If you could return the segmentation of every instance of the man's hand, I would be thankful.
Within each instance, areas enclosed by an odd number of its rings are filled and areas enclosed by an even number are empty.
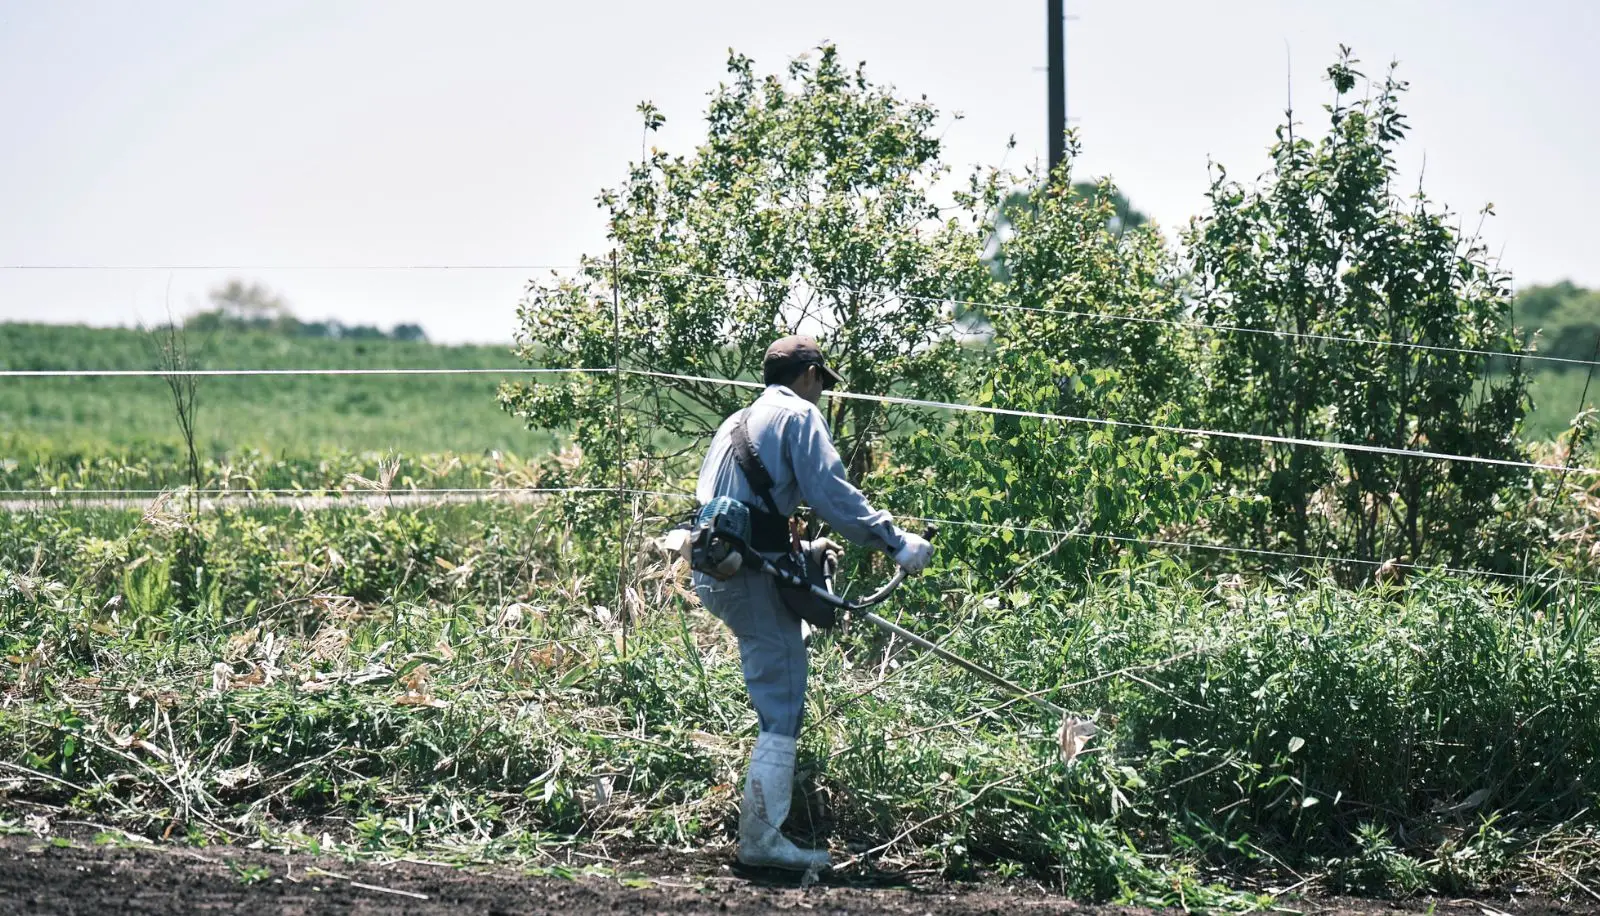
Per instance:
[[[807,555],[816,557],[819,561],[830,557],[836,565],[843,551],[843,547],[829,538],[823,537],[814,540],[802,542],[802,549]]]
[[[906,570],[907,574],[918,574],[928,566],[932,556],[932,543],[919,535],[908,532],[902,532],[904,542],[900,550],[895,553],[894,558],[897,564]]]

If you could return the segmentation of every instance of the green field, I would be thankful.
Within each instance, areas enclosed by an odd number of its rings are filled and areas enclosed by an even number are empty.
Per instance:
[[[551,438],[530,432],[500,408],[494,394],[500,382],[517,376],[370,376],[201,378],[197,434],[207,454],[219,458],[233,451],[259,450],[276,457],[308,456],[328,451],[424,453],[450,451],[472,454],[498,450],[530,455],[548,450]],[[41,446],[56,452],[136,452],[180,443],[167,384],[160,378],[0,378],[0,445],[15,458]],[[415,342],[297,338],[265,333],[224,332],[189,337],[191,355],[196,369],[245,369],[514,368],[519,364],[508,346],[445,346]],[[152,369],[159,366],[155,340],[135,330],[0,323],[0,368],[29,370]]]
[[[550,435],[530,430],[502,410],[494,394],[501,382],[526,377],[511,374],[475,376],[370,376],[201,378],[198,433],[206,454],[219,459],[241,451],[258,450],[273,458],[307,457],[325,452],[482,453],[495,450],[529,456],[549,450]],[[0,446],[15,460],[36,449],[89,454],[173,449],[181,442],[166,382],[153,378],[36,378],[0,380]],[[388,340],[334,340],[237,331],[193,336],[189,342],[197,369],[515,368],[518,362],[509,346],[452,346]],[[149,334],[135,330],[5,323],[0,324],[0,370],[156,369],[156,343]],[[1523,428],[1528,440],[1549,440],[1569,428],[1587,377],[1582,370],[1536,370],[1529,388],[1535,405]],[[1587,406],[1600,404],[1600,386],[1591,386]]]
[[[501,409],[494,395],[499,384],[518,375],[474,376],[372,376],[205,378],[200,381],[199,434],[208,452],[218,457],[236,449],[258,449],[283,457],[324,451],[471,452],[498,450],[532,455],[550,446],[549,436],[529,430]],[[0,433],[14,450],[26,443],[47,443],[57,450],[112,451],[180,442],[168,388],[161,378],[0,379]],[[195,367],[209,369],[515,368],[518,362],[509,346],[448,346],[419,342],[294,338],[270,333],[226,332],[190,338]],[[155,369],[159,361],[151,334],[133,330],[0,322],[0,370]],[[1525,423],[1525,439],[1546,440],[1568,429],[1587,377],[1583,370],[1535,370],[1530,387],[1535,407]],[[1600,385],[1591,386],[1586,406],[1600,404]]]
[[[1587,387],[1587,393],[1582,406],[1588,410],[1600,405],[1600,378],[1590,384],[1587,371],[1579,369],[1553,370],[1543,369],[1533,372],[1530,378],[1529,392],[1535,406],[1524,424],[1524,438],[1533,441],[1551,440],[1566,432],[1579,411],[1579,400]]]

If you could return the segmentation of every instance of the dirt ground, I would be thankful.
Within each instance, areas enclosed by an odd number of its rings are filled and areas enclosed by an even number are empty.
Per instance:
[[[413,861],[373,864],[237,849],[134,845],[96,845],[86,838],[52,839],[12,836],[0,838],[0,914],[172,914],[176,913],[329,914],[763,913],[785,911],[825,914],[1008,914],[1069,912],[1130,914],[1144,911],[1115,907],[1084,907],[1027,886],[960,885],[929,881],[887,881],[879,886],[827,882],[802,890],[792,881],[733,873],[725,856],[692,857],[679,861],[655,857],[615,867],[618,877],[537,878],[508,868],[462,869]],[[1285,911],[1306,914],[1427,912],[1481,916],[1600,912],[1545,899],[1482,901],[1416,899],[1403,903],[1323,899],[1280,902]]]

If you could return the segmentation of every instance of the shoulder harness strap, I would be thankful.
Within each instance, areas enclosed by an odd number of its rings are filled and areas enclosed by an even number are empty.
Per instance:
[[[736,462],[752,488],[774,516],[783,517],[776,504],[773,494],[774,480],[759,457],[748,432],[749,407],[740,412],[731,432],[731,441]]]

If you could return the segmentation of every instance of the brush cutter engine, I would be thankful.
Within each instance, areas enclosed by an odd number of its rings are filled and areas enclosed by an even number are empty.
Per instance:
[[[745,553],[750,549],[751,524],[749,507],[737,500],[727,497],[717,497],[701,508],[694,521],[690,536],[690,564],[692,568],[720,581],[727,581],[743,567]]]

